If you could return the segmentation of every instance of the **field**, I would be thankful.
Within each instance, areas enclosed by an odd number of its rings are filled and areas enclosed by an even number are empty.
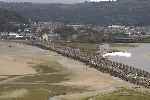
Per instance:
[[[81,51],[91,53],[95,53],[97,51],[100,44],[90,43],[83,43],[73,42],[71,43],[64,43],[60,44],[62,45],[75,48],[80,48]],[[109,43],[109,49],[111,49],[115,51],[125,51],[129,49],[129,48],[133,48],[138,47],[138,43]]]
[[[119,51],[126,51],[130,48],[133,48],[138,47],[138,43],[111,43],[110,46],[111,49]]]
[[[148,37],[146,38],[139,42],[144,43],[150,43],[150,37]]]

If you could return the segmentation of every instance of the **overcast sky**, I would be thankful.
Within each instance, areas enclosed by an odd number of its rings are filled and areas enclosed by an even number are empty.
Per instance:
[[[76,3],[86,1],[84,0],[0,0],[0,1],[13,2],[32,2],[45,3]]]
[[[31,2],[44,3],[77,3],[87,1],[85,0],[0,0],[0,1],[13,2]],[[107,0],[87,0],[90,1],[109,1]]]

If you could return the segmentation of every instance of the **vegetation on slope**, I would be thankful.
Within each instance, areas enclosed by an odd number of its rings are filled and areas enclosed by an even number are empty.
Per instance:
[[[86,98],[83,100],[149,100],[150,98],[150,94],[136,91],[131,89],[127,89],[123,88],[123,89],[118,90],[111,93],[98,95],[96,96]]]
[[[5,2],[0,3],[0,7],[6,8],[8,9],[12,9],[17,12],[26,17],[31,18],[34,20],[47,21],[59,21],[69,23],[77,23],[94,24],[107,25],[112,24],[116,24],[135,25],[150,25],[149,16],[150,18],[149,10],[150,12],[150,1],[148,0],[119,0],[116,2],[106,2],[94,3],[90,3],[72,4],[73,5],[65,4],[42,4],[22,3],[3,3]]]
[[[17,24],[26,23],[26,21],[23,17],[19,15],[15,12],[0,8],[0,31],[16,31],[17,29]]]

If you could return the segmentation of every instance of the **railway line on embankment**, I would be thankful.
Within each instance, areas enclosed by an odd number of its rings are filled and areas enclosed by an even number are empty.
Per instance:
[[[121,63],[120,63],[113,61],[106,59],[108,58],[103,58],[102,55],[93,55],[89,54],[86,52],[81,52],[79,48],[63,47],[65,46],[56,45],[55,43],[49,42],[33,41],[27,42],[20,42],[23,43],[39,47],[43,49],[50,50],[54,51],[62,55],[73,59],[76,60],[80,61],[86,64],[86,65],[90,65],[90,67],[92,67],[104,73],[108,73],[113,76],[117,77],[128,82],[132,83],[136,85],[143,86],[147,88],[150,88],[150,73],[144,70],[133,67],[135,66],[131,66]]]

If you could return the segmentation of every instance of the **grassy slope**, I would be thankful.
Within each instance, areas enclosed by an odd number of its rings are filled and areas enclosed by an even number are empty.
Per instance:
[[[109,94],[98,95],[93,97],[89,97],[82,100],[150,100],[150,93],[146,93],[138,92],[134,90],[126,89],[121,89],[119,90]]]
[[[150,37],[144,39],[140,42],[143,43],[150,43]]]

